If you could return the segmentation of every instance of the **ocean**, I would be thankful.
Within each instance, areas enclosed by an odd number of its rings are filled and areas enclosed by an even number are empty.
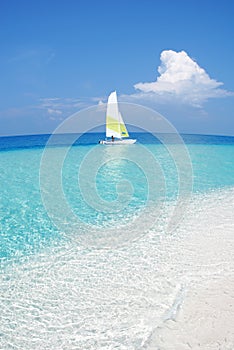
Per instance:
[[[138,139],[136,144],[124,146],[101,146],[97,142],[105,136],[101,132],[81,135],[57,135],[51,140],[50,135],[0,137],[1,220],[0,279],[0,349],[83,349],[168,349],[155,341],[155,334],[160,334],[168,320],[174,320],[189,291],[206,280],[233,273],[232,255],[234,224],[233,214],[234,196],[234,137],[201,135],[181,135],[181,142],[171,134],[157,137],[144,133],[132,133],[130,137]]]

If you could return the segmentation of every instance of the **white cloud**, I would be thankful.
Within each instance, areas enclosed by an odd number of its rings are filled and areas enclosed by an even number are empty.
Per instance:
[[[49,116],[53,115],[54,116],[59,116],[63,115],[66,116],[72,113],[78,109],[83,108],[85,107],[85,103],[80,99],[74,98],[62,98],[54,97],[52,98],[42,98],[41,97],[40,102],[37,106],[38,109],[41,109],[45,111]]]
[[[60,110],[49,108],[47,110],[48,114],[57,115],[61,115],[62,113],[62,111]]]
[[[161,58],[161,64],[158,68],[159,76],[155,82],[138,83],[134,85],[135,89],[140,90],[137,94],[139,98],[144,98],[157,99],[162,101],[169,100],[177,101],[195,106],[201,106],[203,102],[204,102],[210,98],[218,98],[233,95],[233,93],[220,88],[224,84],[222,83],[210,78],[206,71],[198,65],[195,61],[191,59],[185,51],[177,52],[170,50],[166,50],[161,53],[160,60]]]
[[[93,97],[73,98],[47,97],[49,98],[41,98],[39,104],[35,107],[44,111],[45,111],[47,115],[51,118],[51,116],[56,117],[60,117],[59,120],[61,119],[61,116],[66,117],[78,111],[79,110],[89,107],[93,105],[98,105],[101,109],[101,104],[103,103],[100,97]]]

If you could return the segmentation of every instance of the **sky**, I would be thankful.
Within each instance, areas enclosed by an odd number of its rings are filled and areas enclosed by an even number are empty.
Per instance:
[[[234,0],[118,0],[114,1],[98,0],[42,0],[38,1],[26,0],[0,0],[0,135],[10,135],[50,133],[72,114],[82,109],[106,101],[111,91],[116,90],[120,101],[139,104],[153,109],[160,113],[182,133],[234,135],[234,20]]]

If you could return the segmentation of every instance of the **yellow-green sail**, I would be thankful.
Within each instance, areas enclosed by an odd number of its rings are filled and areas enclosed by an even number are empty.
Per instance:
[[[106,137],[113,137],[121,139],[121,138],[125,137],[129,137],[129,135],[118,108],[117,96],[116,91],[115,91],[110,94],[110,95],[108,99],[107,109],[106,120]]]
[[[105,136],[109,137],[113,136],[118,138],[129,137],[129,135],[125,125],[122,121],[122,124],[120,121],[113,118],[109,116],[107,116],[106,119],[106,125],[107,135]]]
[[[129,136],[128,132],[124,123],[120,112],[119,113],[120,127],[122,139],[124,137],[129,137]]]

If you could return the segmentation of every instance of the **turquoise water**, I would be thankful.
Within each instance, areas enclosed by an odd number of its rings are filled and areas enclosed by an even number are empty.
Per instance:
[[[176,199],[178,192],[178,176],[175,162],[166,150],[165,146],[158,143],[152,144],[144,135],[144,147],[153,154],[162,174],[149,174],[150,164],[144,163],[145,170],[131,160],[133,152],[137,154],[139,160],[141,156],[141,149],[137,144],[126,150],[120,147],[113,149],[97,146],[95,145],[95,135],[90,137],[90,145],[85,139],[85,143],[69,149],[63,164],[61,179],[66,200],[69,205],[81,221],[95,225],[114,225],[114,222],[124,220],[146,205],[149,192],[147,177],[156,177],[155,185],[157,186],[153,199],[156,203],[162,196],[168,200]],[[50,244],[58,244],[64,237],[48,216],[42,202],[39,178],[40,174],[41,158],[45,149],[37,146],[36,142],[41,146],[46,140],[46,136],[34,138],[32,147],[27,137],[18,139],[18,143],[21,147],[25,144],[27,148],[17,148],[16,138],[8,138],[9,149],[0,151],[1,207],[1,246],[0,257],[7,259],[15,258],[25,254],[31,254]],[[191,136],[186,135],[186,146],[192,161],[193,192],[197,193],[209,191],[234,185],[234,141],[229,136],[225,144],[225,137]],[[103,164],[99,167],[97,172],[88,179],[84,189],[79,184],[79,171],[82,163],[94,149],[101,154]],[[119,192],[124,194],[122,201],[129,202],[121,210],[107,213],[90,205],[83,197],[82,191],[89,192],[91,197],[97,192],[98,198],[109,203],[116,201]],[[60,147],[51,148],[53,160],[56,160],[64,149]],[[88,167],[87,174],[83,174],[83,178],[87,178],[90,170]],[[52,172],[51,183],[59,179],[53,179],[53,169]],[[176,149],[182,146],[172,145]],[[114,158],[110,160],[110,154]],[[6,140],[4,145],[6,149]],[[14,148],[10,149],[13,144]]]
[[[42,150],[26,149],[28,150],[18,150],[7,152],[0,152],[1,176],[1,249],[0,258],[10,259],[25,254],[36,252],[43,246],[59,236],[57,231],[48,218],[44,209],[41,199],[39,187],[39,169]]]
[[[66,147],[67,138],[58,140],[59,145],[44,149],[48,136],[0,138],[0,174],[1,248],[0,252],[1,266],[0,283],[1,289],[0,306],[2,313],[0,339],[0,348],[5,349],[117,349],[123,350],[145,349],[148,338],[180,295],[184,281],[196,274],[205,279],[209,272],[209,261],[202,263],[204,255],[192,257],[194,247],[186,246],[186,242],[193,233],[195,238],[201,227],[208,233],[219,213],[221,198],[226,200],[221,217],[229,210],[234,186],[234,137],[184,135],[185,146],[176,144],[170,138],[167,144],[162,144],[150,135],[137,135],[138,144],[126,147],[121,146],[109,147],[97,145],[100,135],[85,135],[73,148]],[[186,229],[179,231],[174,226],[173,235],[166,230],[164,223],[169,218],[171,209],[177,202],[192,197],[193,208],[187,211],[188,224]],[[133,238],[127,244],[105,249],[105,235],[101,236],[103,244],[95,249],[92,238],[96,231],[109,232],[116,227],[116,241],[122,242],[121,231],[127,239],[134,232]],[[203,222],[195,222],[199,211],[206,212],[207,207],[212,214]],[[154,214],[163,202],[165,208],[155,220]],[[226,217],[224,226],[231,231],[233,223]],[[216,241],[222,237],[222,221],[220,227]],[[149,208],[149,214],[142,211],[145,207]],[[181,241],[185,247],[182,255]],[[186,206],[181,209],[186,215]]]

